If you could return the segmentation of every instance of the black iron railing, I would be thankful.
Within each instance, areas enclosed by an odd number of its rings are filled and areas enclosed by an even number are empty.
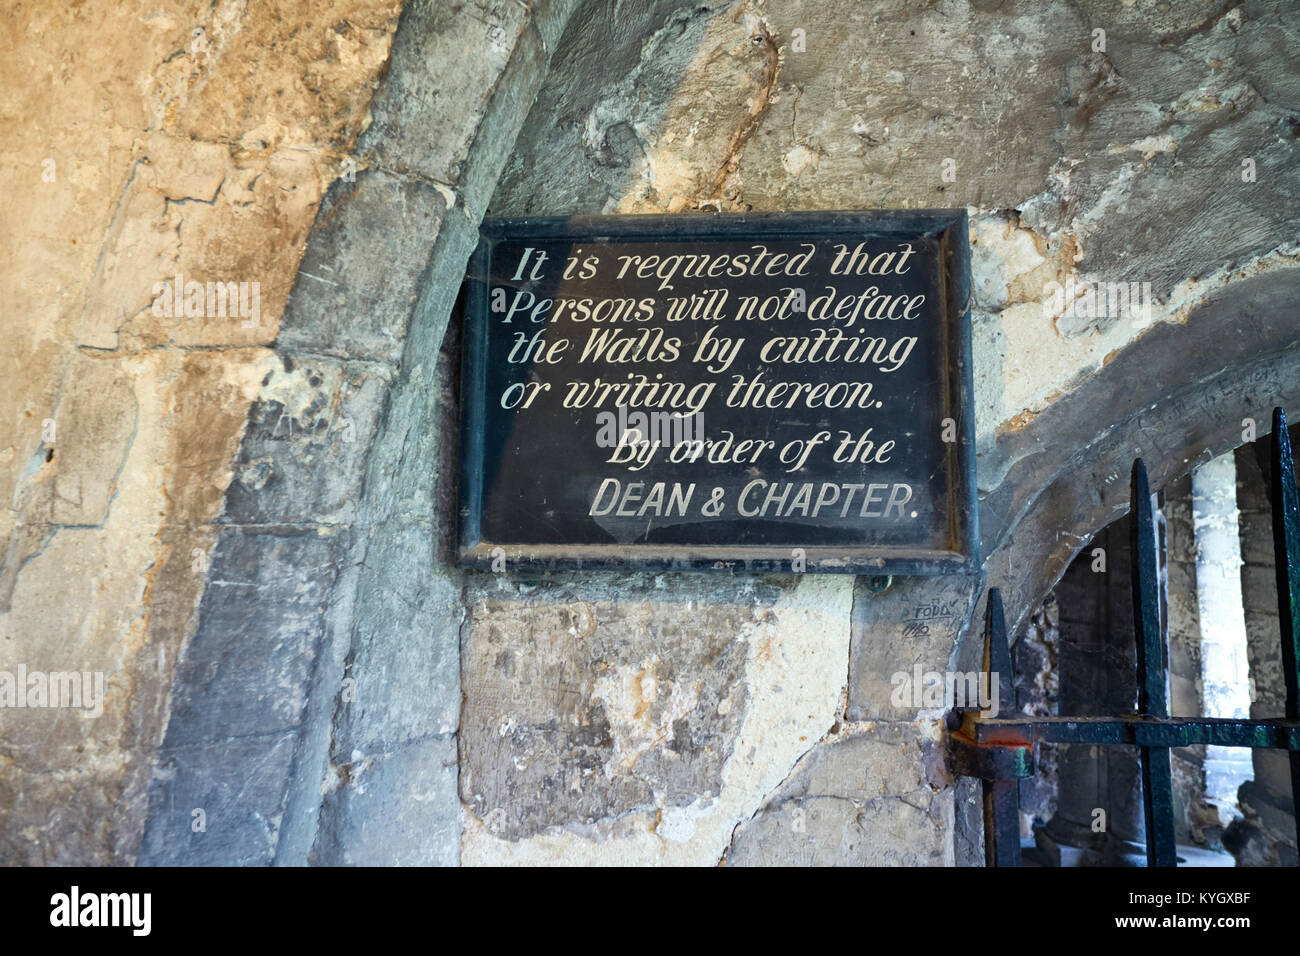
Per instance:
[[[1170,748],[1197,744],[1289,750],[1293,800],[1300,807],[1300,675],[1297,642],[1300,631],[1300,502],[1285,415],[1280,407],[1274,410],[1270,492],[1286,702],[1285,718],[1256,720],[1228,718],[1171,719],[1168,715],[1165,666],[1166,635],[1160,613],[1155,522],[1145,465],[1137,458],[1132,470],[1130,540],[1133,551],[1132,578],[1138,692],[1137,713],[1107,717],[985,718],[978,709],[955,710],[944,742],[951,772],[982,779],[986,865],[1019,866],[1021,859],[1017,781],[1034,773],[1033,747],[1037,742],[1135,746],[1139,748],[1148,866],[1176,866]],[[983,678],[999,681],[999,700],[1014,701],[1013,674],[1000,591],[994,587],[988,592],[984,636]],[[1297,813],[1297,841],[1300,846],[1300,817]]]

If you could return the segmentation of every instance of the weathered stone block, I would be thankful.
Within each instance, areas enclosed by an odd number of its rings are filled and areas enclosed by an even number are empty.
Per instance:
[[[459,182],[501,76],[520,42],[525,42],[529,11],[522,4],[476,0],[461,3],[415,0],[405,6],[392,47],[389,78],[371,105],[372,123],[359,142],[359,149],[387,168],[419,175],[450,185]],[[438,70],[427,69],[430,63],[438,63]]]
[[[915,725],[883,723],[852,731],[813,750],[757,815],[738,829],[726,861],[732,865],[953,865],[953,794],[936,742]]]
[[[914,719],[922,710],[934,710],[924,699],[924,679],[919,689],[915,677],[918,664],[923,676],[947,673],[949,657],[966,627],[981,582],[978,574],[936,578],[895,578],[887,590],[874,592],[870,579],[859,576],[854,587],[853,636],[850,664],[848,719],[852,721]],[[1011,708],[1015,702],[999,702]]]
[[[286,354],[281,357],[281,369],[269,372],[251,412],[243,442],[232,464],[233,479],[228,487],[222,521],[237,524],[342,523],[354,519],[358,484],[388,384],[388,370],[370,363],[346,363],[320,357]]]
[[[295,727],[303,716],[313,663],[325,630],[324,611],[336,572],[338,537],[311,530],[256,533],[228,529],[219,540],[213,556],[210,579],[200,606],[198,630],[177,662],[170,719],[165,740],[165,748],[223,740]],[[249,614],[252,601],[258,610]]]
[[[427,522],[393,522],[370,529],[371,543],[360,575],[350,652],[344,674],[349,693],[339,692],[335,714],[335,762],[345,762],[351,750],[391,749],[413,739],[455,732],[461,707],[458,632],[464,612],[461,578],[453,568],[436,574],[436,530]]]
[[[3,863],[7,866],[91,866],[112,864],[116,831],[121,821],[122,763],[114,758],[99,764],[86,759],[85,748],[63,752],[57,772],[36,772],[11,758],[7,747],[0,747],[0,837],[5,848]]]
[[[156,768],[151,813],[137,863],[147,865],[247,866],[273,863],[284,807],[284,798],[297,738],[295,734],[273,734],[165,750]]]
[[[400,357],[407,326],[432,247],[447,214],[447,198],[432,186],[380,170],[358,171],[354,183],[338,179],[323,200],[281,322],[277,346],[288,351],[302,350],[395,363]]]
[[[460,819],[457,791],[457,747],[452,734],[405,744],[391,752],[358,754],[345,765],[332,767],[331,791],[325,796],[324,822],[310,860],[320,865],[403,866],[452,866],[458,863]]]
[[[610,600],[559,602],[494,598],[488,591],[474,610],[462,653],[467,696],[462,731],[462,799],[504,839],[516,839],[570,822],[589,823],[654,804],[656,792],[670,804],[683,805],[721,788],[721,771],[744,717],[748,694],[743,678],[746,648],[736,640],[763,610],[740,603],[698,604],[685,619],[671,594],[648,596],[623,603]]]

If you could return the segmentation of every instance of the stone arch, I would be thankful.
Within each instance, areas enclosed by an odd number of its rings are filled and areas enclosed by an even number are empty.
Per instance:
[[[1300,409],[1300,327],[1291,304],[1300,288],[1300,271],[1288,269],[1242,280],[1209,296],[1181,325],[1162,325],[1149,330],[1078,387],[1021,428],[999,434],[992,450],[980,462],[981,481],[998,476],[991,488],[981,487],[980,505],[985,564],[960,637],[951,647],[948,667],[961,671],[979,669],[982,653],[982,626],[988,587],[1003,589],[1009,634],[1014,638],[1084,547],[1109,524],[1129,511],[1129,477],[1133,458],[1144,459],[1154,491],[1164,488],[1204,462],[1244,445],[1245,419],[1253,419],[1258,437],[1271,430],[1272,408]],[[979,865],[982,828],[977,799],[962,801],[964,782],[958,786],[957,845],[966,865]],[[942,659],[944,648],[935,647],[933,659]]]
[[[225,497],[197,619],[171,677],[169,708],[145,807],[133,809],[120,854],[143,864],[451,863],[460,857],[455,734],[459,710],[458,631],[463,612],[460,575],[447,562],[455,485],[449,485],[444,422],[456,386],[439,349],[491,192],[577,0],[496,5],[491,9],[414,0],[403,5],[384,80],[370,107],[370,125],[357,141],[354,170],[333,183],[321,203],[273,346],[277,360],[252,408]],[[206,810],[207,832],[191,829],[191,807]]]
[[[980,513],[987,585],[1002,587],[1010,632],[1015,633],[1089,539],[1129,508],[1129,473],[1134,458],[1143,457],[1154,489],[1160,489],[1205,461],[1242,445],[1243,418],[1254,419],[1259,435],[1270,430],[1273,407],[1300,408],[1300,327],[1293,304],[1300,289],[1300,271],[1281,270],[1237,282],[1216,292],[1189,314],[1183,325],[1162,324],[1147,331],[1073,391],[1053,403],[1021,428],[1001,434],[977,467],[983,481],[996,474],[996,484],[981,491]],[[966,641],[962,659],[969,660],[976,642]]]
[[[1002,429],[977,458],[982,563],[979,575],[941,579],[895,579],[883,593],[859,585],[855,601],[848,715],[851,720],[900,719],[915,712],[888,704],[888,675],[898,657],[918,660],[929,670],[971,670],[979,667],[985,592],[990,587],[1002,588],[1009,632],[1014,635],[1057,582],[1080,550],[1102,529],[1129,509],[1129,474],[1134,458],[1143,457],[1155,490],[1190,472],[1197,464],[1242,445],[1243,418],[1254,418],[1258,435],[1268,432],[1273,407],[1300,408],[1300,324],[1288,310],[1300,286],[1300,270],[1282,269],[1231,284],[1210,296],[1182,322],[1157,324],[1020,427]],[[895,624],[912,608],[935,603],[957,610],[957,623],[917,639]]]
[[[421,3],[408,4],[397,31],[388,78],[358,149],[366,160],[353,181],[335,183],[322,205],[275,346],[284,367],[272,375],[303,393],[303,405],[334,404],[355,430],[355,444],[316,448],[316,467],[302,466],[313,439],[277,444],[263,427],[283,413],[272,401],[258,403],[236,465],[238,480],[229,491],[210,581],[239,580],[257,589],[241,606],[245,631],[222,616],[223,589],[208,585],[194,633],[172,687],[172,709],[153,790],[140,862],[456,862],[459,846],[459,804],[456,793],[459,629],[464,612],[463,579],[445,565],[448,492],[444,434],[455,381],[437,361],[453,299],[478,223],[574,2],[551,2],[531,13],[511,4],[507,29],[490,34]],[[997,435],[979,465],[991,483],[980,491],[986,560],[981,580],[964,584],[977,599],[988,583],[1004,587],[1013,627],[1056,579],[1088,537],[1126,507],[1128,463],[1145,456],[1157,488],[1208,454],[1230,449],[1245,414],[1265,423],[1273,404],[1297,405],[1297,331],[1286,310],[1295,299],[1297,271],[1280,270],[1253,278],[1237,278],[1179,324],[1159,324],[1029,421]],[[349,709],[339,707],[340,685],[350,676],[387,669],[395,685]],[[191,838],[188,807],[215,804],[239,811],[227,829],[201,843]],[[464,68],[466,86],[442,98],[430,96],[430,64],[440,64],[439,84],[454,74],[447,62]],[[261,686],[289,688],[287,699],[259,712],[253,703]],[[897,582],[885,604],[924,594],[924,582]],[[439,112],[458,92],[469,103],[462,117]],[[942,667],[954,645],[948,640],[924,649]],[[605,138],[611,163],[621,155],[617,125]],[[1004,185],[997,205],[1010,208],[1022,194]],[[1204,417],[1191,428],[1181,425],[1190,406]],[[880,622],[863,601],[862,629]],[[979,601],[965,603],[968,621],[978,619]],[[956,644],[959,658],[977,645],[967,639]],[[334,288],[319,283],[328,274],[343,279]],[[412,788],[435,799],[410,800]],[[423,688],[429,706],[413,707]],[[235,666],[247,654],[257,666]]]

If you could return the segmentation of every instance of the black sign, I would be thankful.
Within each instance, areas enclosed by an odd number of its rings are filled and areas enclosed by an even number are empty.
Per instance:
[[[488,220],[472,262],[465,318],[460,559],[466,566],[502,569],[554,568],[701,569],[917,574],[971,567],[977,551],[969,316],[969,251],[965,211]]]

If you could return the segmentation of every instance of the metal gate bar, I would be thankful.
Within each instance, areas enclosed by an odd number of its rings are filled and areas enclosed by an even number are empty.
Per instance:
[[[1285,415],[1281,408],[1275,408],[1273,417],[1272,470],[1275,480],[1270,490],[1283,672],[1286,695],[1286,717],[1293,722],[1300,721],[1300,593],[1300,497],[1298,493],[1291,446]],[[1300,748],[1292,743],[1289,756],[1297,845],[1300,852]]]
[[[1285,414],[1279,407],[1273,413],[1270,494],[1286,701],[1285,718],[1255,720],[1227,718],[1170,719],[1166,691],[1166,633],[1160,614],[1155,521],[1145,464],[1137,458],[1132,470],[1130,534],[1138,696],[1136,713],[1107,717],[985,718],[977,708],[958,708],[952,713],[944,741],[950,772],[982,779],[986,866],[1020,866],[1018,780],[1034,774],[1033,746],[1038,742],[1131,745],[1139,747],[1148,866],[1176,867],[1170,748],[1197,744],[1289,750],[1293,802],[1300,806],[1300,554],[1300,503]],[[999,682],[999,700],[1015,701],[1013,673],[1000,589],[988,591],[984,629],[983,678]],[[1297,843],[1300,847],[1300,813],[1296,813]]]

